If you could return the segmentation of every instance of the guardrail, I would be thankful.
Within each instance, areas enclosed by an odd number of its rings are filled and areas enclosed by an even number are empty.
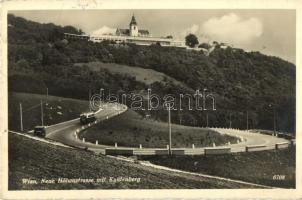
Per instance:
[[[250,145],[245,147],[246,152],[250,152],[262,150],[266,150],[267,148],[267,146],[263,145]]]
[[[267,150],[278,150],[290,147],[290,146],[295,144],[293,140],[290,144],[289,142],[278,143],[274,145],[269,146],[263,145],[253,145],[243,146],[238,150],[237,148],[235,152],[234,149],[230,147],[213,147],[197,148],[193,148],[173,149],[171,151],[172,155],[211,155],[226,154],[242,152],[251,152]],[[108,148],[104,151],[106,155],[169,155],[169,150],[167,149],[139,148],[135,148],[131,149],[127,148]]]
[[[193,144],[191,148],[179,148],[171,150],[172,155],[208,155],[225,154],[243,152],[248,152],[268,150],[277,150],[286,148],[296,145],[296,139],[292,139],[287,142],[282,142],[270,145],[269,146],[265,145],[252,145],[233,147],[224,146],[196,148]],[[142,145],[140,145],[140,148],[122,147],[117,147],[117,143],[114,147],[107,147],[109,148],[98,146],[98,141],[97,140],[94,147],[86,146],[81,147],[77,146],[73,146],[73,147],[85,149],[86,150],[90,150],[107,155],[123,155],[127,156],[138,155],[169,155],[169,150],[166,148],[142,148]],[[77,133],[91,126],[96,122],[90,124],[84,125],[78,128],[74,133],[76,138],[80,141],[77,137]],[[34,136],[29,136],[34,139],[42,140]],[[84,137],[83,139],[83,143],[86,144]],[[68,124],[74,120],[71,120],[67,122]],[[16,133],[18,132],[8,131],[12,133]],[[22,133],[25,137],[27,134]]]
[[[133,152],[134,150],[133,149],[123,148],[125,149],[121,148],[106,148],[105,151],[105,155],[127,155],[129,156],[134,155]]]
[[[185,149],[185,155],[204,155],[204,148],[193,148],[195,149],[191,148],[193,149]]]
[[[133,152],[134,155],[156,155],[156,153],[155,149],[134,149]]]
[[[288,148],[290,144],[288,142],[284,142],[282,143],[277,143],[275,144],[275,148],[276,150],[286,148]]]
[[[204,154],[207,155],[220,154],[224,154],[231,153],[231,148],[229,147],[219,147],[221,148],[217,147],[219,148],[205,148],[204,150]]]

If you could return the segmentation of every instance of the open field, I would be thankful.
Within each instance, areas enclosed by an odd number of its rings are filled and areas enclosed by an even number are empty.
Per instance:
[[[168,143],[168,124],[161,122],[144,118],[132,110],[129,110],[124,113],[96,125],[80,133],[80,137],[85,137],[86,141],[94,143],[97,139],[101,144],[112,145],[116,142],[121,146],[139,147],[139,143],[144,147],[152,147],[165,148]],[[237,138],[226,135],[222,135],[212,130],[204,128],[191,127],[172,124],[172,147],[192,147],[192,143],[197,147],[212,146],[213,144],[220,145],[225,144],[229,141],[234,144],[237,140]]]
[[[44,125],[50,125],[61,122],[66,121],[78,117],[80,113],[88,110],[88,102],[80,100],[59,97],[53,96],[48,96],[47,100],[46,95],[42,95],[26,93],[20,93],[10,92],[8,96],[8,100],[9,104],[8,108],[9,124],[9,130],[20,131],[20,116],[19,103],[22,103],[23,111],[23,125],[25,131],[31,130],[37,125],[41,125],[41,110],[40,101],[43,100],[44,120]]]
[[[274,150],[270,151],[254,152],[230,154],[207,156],[190,156],[158,157],[141,157],[141,159],[148,160],[152,163],[182,170],[213,175],[240,180],[246,181],[254,183],[277,187],[291,188],[295,188],[295,147],[276,151]],[[274,175],[285,175],[285,180],[274,180]]]
[[[146,167],[139,164],[121,161],[108,157],[81,150],[61,147],[36,141],[13,134],[9,134],[9,190],[35,190],[58,189],[126,189],[143,188],[147,189],[198,188],[250,188],[254,187],[238,183],[195,176]],[[51,184],[41,183],[42,178],[47,179],[54,179],[56,182],[58,178],[78,179],[76,178],[89,179],[106,178],[105,182],[79,183],[75,184],[69,183]],[[110,182],[109,177],[125,177],[140,178],[140,182]],[[26,179],[37,180],[37,184],[22,184],[22,179]]]

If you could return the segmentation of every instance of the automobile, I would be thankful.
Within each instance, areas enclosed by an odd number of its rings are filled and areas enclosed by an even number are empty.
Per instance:
[[[95,121],[96,119],[94,112],[89,112],[87,113],[82,113],[80,116],[80,120],[81,124],[87,124]]]
[[[44,126],[35,126],[34,131],[34,135],[37,136],[41,137],[45,137],[46,133],[46,127]]]

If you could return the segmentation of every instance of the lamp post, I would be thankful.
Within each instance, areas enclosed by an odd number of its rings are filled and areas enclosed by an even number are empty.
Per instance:
[[[206,93],[207,89],[205,87],[203,90],[203,95],[202,93],[203,97],[203,110],[207,110],[206,107]]]
[[[169,123],[169,155],[172,155],[171,147],[172,149],[171,145],[172,147],[172,141],[171,143],[172,138],[171,129],[171,116],[170,107],[170,103],[168,106]]]
[[[276,135],[276,112],[275,105],[273,104],[269,104],[269,108],[270,106],[273,110],[273,127],[274,135]]]
[[[172,135],[171,131],[172,133],[171,126],[171,111],[170,113],[171,108],[169,103],[166,103],[165,106],[167,108],[168,112],[168,118],[169,134],[169,145],[168,152],[169,150],[169,155],[172,155],[172,146],[171,148],[172,144]]]

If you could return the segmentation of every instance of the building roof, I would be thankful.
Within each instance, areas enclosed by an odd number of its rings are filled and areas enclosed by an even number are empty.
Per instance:
[[[119,28],[116,30],[116,34],[119,35],[129,35],[130,33],[129,29],[123,29]],[[149,35],[150,34],[148,30],[138,30],[139,33],[143,35]]]
[[[134,15],[133,15],[130,23],[130,27],[132,25],[137,25],[137,23]]]
[[[119,34],[125,35],[129,35],[130,32],[129,29],[123,29],[117,28],[116,33]]]
[[[149,31],[147,30],[138,30],[139,33],[145,35],[149,35]]]

